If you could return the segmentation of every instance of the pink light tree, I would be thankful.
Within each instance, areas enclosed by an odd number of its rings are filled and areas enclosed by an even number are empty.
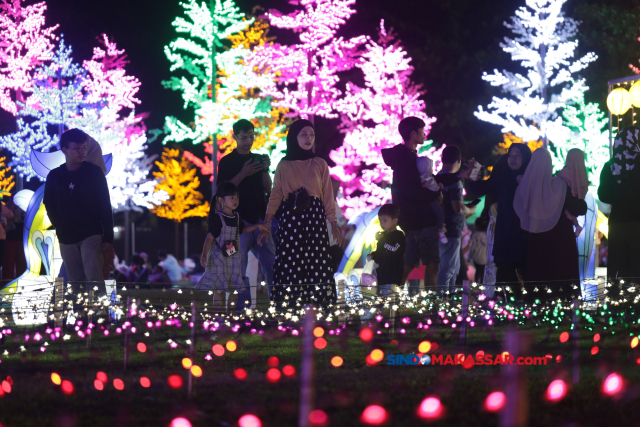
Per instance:
[[[55,47],[54,43],[57,39],[54,32],[59,26],[45,27],[45,19],[46,3],[42,2],[25,7],[21,6],[24,0],[3,0],[0,4],[0,107],[16,116],[19,108],[16,102],[21,102],[27,105],[31,105],[38,101],[28,94],[32,91],[35,69],[52,57],[52,53]],[[12,99],[13,92],[16,100]]]
[[[275,100],[273,105],[289,109],[288,117],[298,117],[313,120],[315,116],[330,118],[338,117],[334,107],[344,94],[337,86],[340,79],[338,73],[349,70],[358,64],[362,46],[367,40],[366,35],[345,40],[341,37],[336,37],[336,32],[356,11],[352,7],[356,0],[290,0],[290,4],[301,6],[304,8],[286,16],[276,10],[270,10],[262,18],[268,20],[271,26],[286,29],[290,29],[299,34],[300,44],[287,46],[277,43],[270,43],[256,47],[247,59],[247,63],[261,75],[270,77],[267,85],[261,86],[262,96],[271,96]]]
[[[392,170],[384,164],[380,151],[403,142],[397,130],[399,123],[403,117],[417,116],[426,122],[425,135],[429,132],[431,125],[435,120],[424,113],[426,103],[420,98],[425,92],[410,79],[414,69],[410,64],[411,60],[391,29],[388,33],[381,21],[378,42],[370,41],[366,46],[366,51],[362,56],[364,60],[356,66],[364,73],[365,87],[360,87],[348,81],[344,99],[337,103],[337,108],[341,113],[341,129],[345,136],[343,145],[329,154],[336,165],[330,169],[333,177],[341,181],[344,197],[337,200],[348,219],[362,212],[367,212],[391,200],[390,185],[392,181]],[[434,161],[436,171],[440,169],[440,157],[441,151],[427,145],[422,148],[420,155],[426,155]]]

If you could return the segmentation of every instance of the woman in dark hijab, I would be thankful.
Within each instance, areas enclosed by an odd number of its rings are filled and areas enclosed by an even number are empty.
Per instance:
[[[531,159],[531,151],[525,144],[515,143],[509,147],[508,153],[500,157],[494,166],[490,177],[486,180],[467,183],[471,192],[477,195],[493,194],[497,203],[497,209],[496,226],[493,247],[493,255],[495,264],[497,268],[496,277],[496,283],[505,282],[518,282],[523,276],[523,271],[527,256],[527,233],[521,229],[519,219],[513,207],[513,203],[517,187]],[[515,286],[510,286],[517,294],[520,290],[520,286]]]
[[[341,239],[336,220],[336,209],[331,180],[327,163],[313,153],[312,149],[315,142],[315,128],[309,120],[297,120],[291,126],[287,135],[287,153],[276,169],[273,187],[267,209],[265,224],[270,224],[274,216],[279,222],[278,230],[275,235],[276,251],[273,298],[280,310],[284,307],[295,310],[299,309],[306,303],[320,304],[335,300],[333,281],[332,261],[329,249],[329,237],[327,227],[327,218],[331,224],[332,234],[340,246]],[[260,243],[263,237],[268,238],[269,233],[263,232],[258,239]]]

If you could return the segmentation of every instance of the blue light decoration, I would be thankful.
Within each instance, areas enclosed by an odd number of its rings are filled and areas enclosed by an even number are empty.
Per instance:
[[[23,240],[28,270],[19,277],[5,286],[0,293],[12,295],[12,313],[14,322],[18,325],[29,325],[46,323],[54,287],[55,279],[59,274],[63,262],[60,251],[60,246],[55,230],[49,230],[52,224],[47,214],[43,201],[45,186],[44,184],[35,192],[28,190],[19,191],[14,197],[14,203],[25,211],[25,224],[23,232]],[[60,151],[49,153],[31,151],[30,158],[32,169],[43,182],[51,170],[65,163],[64,154]],[[109,174],[112,163],[112,157],[110,154],[103,156]],[[113,294],[115,290],[114,284],[109,285],[108,293]],[[43,266],[46,274],[41,274]]]

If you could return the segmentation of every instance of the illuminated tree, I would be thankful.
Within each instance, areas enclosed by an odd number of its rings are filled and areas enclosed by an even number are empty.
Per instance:
[[[330,118],[339,117],[333,108],[342,97],[342,92],[338,87],[339,80],[338,73],[352,69],[357,64],[361,46],[368,40],[364,35],[346,40],[335,35],[338,30],[355,11],[352,7],[356,0],[297,0],[289,2],[304,8],[287,16],[276,10],[270,10],[265,16],[271,25],[278,28],[290,29],[297,33],[300,40],[299,44],[287,46],[276,43],[269,43],[255,48],[247,59],[247,63],[260,74],[267,77],[265,86],[261,87],[263,97],[270,96],[275,99],[274,105],[288,109],[290,118],[297,116],[313,121],[315,116]]]
[[[65,46],[63,38],[53,55],[50,64],[39,67],[36,71],[32,87],[32,98],[37,99],[37,103],[31,105],[19,103],[21,107],[18,113],[17,132],[0,138],[0,147],[5,148],[13,153],[13,158],[9,165],[14,168],[16,173],[28,179],[37,176],[30,163],[30,156],[31,150],[35,150],[47,152],[58,143],[60,135],[64,129],[72,127],[85,128],[91,127],[94,118],[88,118],[83,115],[83,111],[104,107],[104,102],[87,102],[87,90],[84,85],[85,73],[84,69],[73,61],[71,46]],[[50,127],[58,130],[57,134],[50,134]]]
[[[227,102],[232,99],[239,104],[246,104],[246,109],[237,108],[229,109],[229,116],[225,126],[227,134],[217,134],[217,140],[219,148],[218,159],[235,149],[236,144],[232,137],[231,124],[241,118],[249,119],[256,128],[256,138],[252,149],[258,153],[269,154],[278,143],[284,139],[286,130],[285,117],[287,110],[282,107],[271,107],[271,98],[261,98],[257,87],[265,84],[260,82],[265,78],[257,74],[243,62],[254,46],[261,46],[271,40],[268,36],[269,25],[264,20],[257,20],[247,30],[241,31],[228,37],[232,44],[230,49],[218,55],[219,75],[217,93],[232,97]],[[210,159],[213,154],[213,148],[210,142],[205,142],[205,152],[211,156],[201,159],[189,151],[184,150],[184,156],[200,168],[203,175],[212,175],[210,179],[213,180],[213,163]],[[244,112],[240,115],[242,109]]]
[[[11,191],[15,185],[14,175],[10,174],[11,168],[6,166],[6,157],[0,157],[0,199],[6,196],[11,196]]]
[[[143,121],[147,114],[136,115],[133,110],[140,101],[136,96],[141,82],[135,77],[126,74],[125,66],[129,63],[123,50],[121,50],[103,34],[100,40],[102,46],[94,48],[92,59],[82,63],[88,72],[83,84],[87,91],[87,101],[92,102],[102,102],[107,104],[101,109],[84,110],[83,115],[87,118],[93,118],[83,129],[100,143],[103,153],[113,153],[112,167],[107,179],[110,189],[111,202],[115,211],[130,210],[138,210],[142,207],[150,208],[159,204],[168,197],[165,192],[155,192],[156,181],[149,176],[156,156],[146,156],[144,151],[147,147],[146,128]],[[127,114],[123,113],[124,108],[132,110]]]
[[[503,24],[515,33],[515,39],[505,38],[505,42],[500,44],[503,50],[511,55],[512,60],[520,62],[521,66],[527,70],[526,76],[504,70],[501,72],[495,69],[493,74],[483,73],[482,78],[493,86],[499,87],[511,97],[507,98],[494,97],[486,112],[481,105],[474,114],[480,119],[501,126],[503,133],[512,132],[515,136],[528,141],[536,141],[542,139],[546,147],[547,139],[564,139],[568,138],[567,129],[562,126],[562,118],[558,116],[558,110],[565,107],[585,89],[584,79],[574,79],[574,74],[580,71],[597,58],[595,54],[589,53],[576,61],[572,61],[578,44],[574,37],[577,33],[578,22],[563,15],[562,7],[566,0],[526,0],[526,7],[519,8],[510,22]]]
[[[201,183],[196,175],[196,170],[189,161],[180,156],[180,150],[165,148],[162,155],[161,162],[154,162],[161,171],[152,173],[157,180],[156,192],[166,192],[169,198],[151,211],[158,216],[172,220],[175,224],[175,253],[178,254],[179,236],[179,224],[183,219],[191,217],[207,217],[210,207],[208,202],[203,202],[204,195],[196,190]]]
[[[501,155],[506,154],[513,143],[525,143],[523,139],[519,138],[512,134],[513,133],[508,132],[508,133],[503,134],[503,142],[499,143],[495,153]],[[532,152],[542,147],[543,144],[541,140],[534,141],[530,141],[526,142],[526,144]]]
[[[201,143],[219,133],[227,133],[231,110],[245,107],[233,99],[235,94],[225,90],[217,91],[212,82],[216,81],[219,57],[223,53],[224,41],[227,37],[244,29],[251,24],[253,20],[246,20],[232,0],[215,0],[214,10],[210,10],[205,2],[197,4],[195,0],[190,0],[181,3],[187,18],[177,17],[172,24],[178,33],[185,33],[190,38],[180,37],[165,47],[165,54],[172,64],[170,70],[182,72],[182,77],[173,77],[168,81],[163,82],[164,86],[172,90],[181,91],[185,108],[192,108],[196,111],[193,124],[188,125],[173,117],[166,117],[165,124],[167,134],[163,142],[191,140],[194,144]],[[227,55],[226,60],[235,60]]]
[[[426,123],[425,131],[427,135],[435,119],[424,114],[425,104],[421,97],[425,92],[410,79],[414,69],[410,64],[411,60],[391,30],[387,32],[382,21],[379,31],[379,42],[368,42],[361,64],[356,65],[364,74],[365,87],[360,87],[350,82],[346,85],[345,98],[337,103],[337,109],[341,111],[342,130],[345,134],[344,144],[329,155],[337,165],[330,169],[332,175],[341,181],[345,197],[338,202],[345,211],[345,216],[349,218],[363,212],[367,212],[385,203],[391,199],[389,187],[392,181],[393,171],[382,161],[381,150],[402,143],[402,139],[398,132],[398,124],[404,117],[411,116],[421,117]],[[438,166],[440,156],[435,154],[435,147],[420,154],[430,156]]]
[[[597,199],[597,189],[599,185],[600,174],[604,165],[610,158],[608,132],[608,119],[606,114],[602,111],[597,103],[585,103],[584,92],[581,93],[573,99],[574,106],[568,106],[563,110],[564,125],[568,130],[569,137],[564,140],[551,140],[552,145],[551,150],[554,170],[558,171],[564,167],[568,151],[573,148],[579,148],[587,154],[585,162],[590,183],[589,189]]]
[[[38,99],[28,95],[32,89],[34,70],[51,57],[54,46],[53,42],[57,39],[53,32],[59,26],[45,27],[45,19],[46,3],[43,2],[24,7],[20,4],[25,0],[2,0],[0,7],[0,107],[16,116],[19,108],[16,102],[20,102],[30,105]]]

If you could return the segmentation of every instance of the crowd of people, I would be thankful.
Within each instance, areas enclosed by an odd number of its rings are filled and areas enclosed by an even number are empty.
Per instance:
[[[585,164],[585,153],[578,149],[569,150],[564,168],[554,176],[550,153],[542,148],[532,153],[526,145],[514,143],[495,164],[488,179],[483,179],[474,158],[463,164],[460,149],[450,145],[442,151],[442,169],[435,175],[432,160],[417,155],[417,147],[425,142],[425,123],[415,116],[402,119],[398,128],[403,143],[381,151],[384,162],[393,170],[392,203],[379,207],[380,232],[376,250],[369,256],[377,263],[378,294],[386,296],[404,286],[412,270],[423,265],[425,287],[446,298],[466,275],[466,260],[475,265],[475,281],[509,284],[517,300],[532,301],[531,289],[541,283],[554,288],[554,296],[573,297],[579,290],[578,251],[575,238],[581,231],[576,218],[587,213],[585,198],[589,184]],[[196,277],[198,289],[213,290],[217,304],[225,306],[224,292],[233,294],[225,304],[230,311],[246,302],[249,287],[246,275],[250,251],[258,260],[271,299],[279,308],[296,308],[308,303],[323,305],[337,300],[334,276],[341,257],[344,219],[336,202],[336,183],[331,178],[327,162],[315,155],[315,127],[309,120],[295,120],[288,130],[286,155],[277,167],[273,183],[269,174],[270,157],[251,153],[256,131],[249,120],[239,120],[232,128],[237,147],[220,161],[217,188],[208,220],[209,225],[202,253],[181,262],[162,251],[157,252],[161,263],[152,268],[146,254],[133,255],[129,268],[116,263],[115,272],[120,280],[141,283],[176,283]],[[102,155],[95,155],[94,139],[75,128],[62,134],[60,145],[67,161],[48,175],[44,195],[45,208],[58,235],[67,276],[71,282],[102,281],[113,257],[113,220]],[[634,236],[640,232],[640,227],[632,215],[640,188],[634,161],[638,151],[638,127],[624,128],[615,140],[612,159],[603,168],[598,198],[612,205],[609,262],[609,277],[635,277],[638,266]],[[475,213],[477,200],[468,204],[463,201],[464,187],[474,196],[486,196],[485,209],[475,223],[472,237],[465,220]],[[22,220],[15,210],[3,205],[3,216],[12,220],[17,228]],[[0,247],[11,252],[19,244]]]

